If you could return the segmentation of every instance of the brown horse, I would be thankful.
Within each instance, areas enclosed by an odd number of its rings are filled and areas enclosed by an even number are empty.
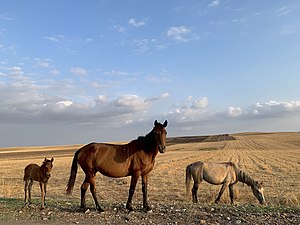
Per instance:
[[[163,153],[165,152],[166,144],[166,131],[167,121],[165,121],[163,125],[155,121],[153,130],[144,137],[140,137],[127,144],[120,145],[101,143],[91,143],[83,147],[76,151],[73,159],[69,181],[67,187],[67,194],[71,194],[75,182],[78,165],[80,165],[85,174],[85,178],[83,183],[81,186],[81,209],[85,209],[85,195],[89,185],[96,207],[99,212],[103,211],[99,204],[96,195],[95,180],[97,171],[106,176],[117,178],[128,176],[131,176],[131,180],[128,199],[126,207],[129,211],[133,211],[132,202],[133,196],[139,176],[141,176],[142,180],[143,204],[143,208],[147,211],[151,210],[151,208],[148,204],[147,199],[147,190],[148,176],[154,166],[156,156],[158,152]]]
[[[255,181],[247,174],[243,171],[237,168],[237,166],[232,162],[215,163],[198,161],[191,164],[186,167],[186,192],[188,197],[190,196],[191,188],[191,180],[193,177],[194,183],[192,190],[192,194],[193,204],[198,202],[197,196],[197,192],[199,184],[204,180],[211,184],[218,185],[222,185],[221,189],[214,203],[218,203],[224,191],[227,186],[229,187],[229,191],[231,202],[233,205],[234,194],[233,189],[233,185],[239,181],[245,183],[252,188],[252,192],[261,204],[265,204],[265,199],[263,193],[263,188],[262,186],[263,182],[259,183],[260,182]]]
[[[45,206],[45,199],[47,188],[47,184],[50,177],[50,173],[52,169],[54,160],[53,158],[50,160],[45,158],[44,161],[40,167],[36,164],[30,164],[26,166],[24,171],[24,175],[25,189],[24,187],[25,193],[25,205],[30,204],[31,204],[31,193],[33,182],[34,181],[38,181],[40,185],[41,193],[41,198],[42,202],[41,206],[42,210]],[[27,199],[28,197],[28,201],[27,203]],[[28,191],[28,196],[27,194]]]

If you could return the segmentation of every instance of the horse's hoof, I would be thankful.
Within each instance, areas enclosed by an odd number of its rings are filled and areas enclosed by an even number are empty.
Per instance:
[[[98,207],[97,210],[99,213],[103,213],[105,211],[100,207]]]
[[[79,210],[80,211],[84,213],[89,209],[85,207],[80,207]]]
[[[149,212],[153,210],[152,209],[149,205],[147,205],[143,207],[145,212]]]
[[[91,212],[90,209],[88,209],[84,210],[84,212],[85,214],[89,214]]]
[[[129,213],[134,211],[133,207],[132,206],[128,206],[126,207],[129,212]]]

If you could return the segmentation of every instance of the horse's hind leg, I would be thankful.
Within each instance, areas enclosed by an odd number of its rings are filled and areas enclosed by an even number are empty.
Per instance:
[[[197,194],[198,189],[199,187],[199,183],[196,181],[194,181],[194,184],[192,190],[192,197],[193,203],[198,203]]]
[[[104,211],[100,206],[98,202],[98,200],[96,194],[96,186],[95,188],[96,182],[96,176],[94,176],[90,178],[90,190],[92,194],[96,207],[96,209],[100,212],[104,212]]]
[[[84,210],[85,210],[86,206],[85,197],[85,195],[90,183],[89,182],[88,178],[86,177],[82,185],[81,186],[81,204],[80,208]]]
[[[33,182],[33,181],[31,178],[28,186],[28,203],[31,204],[31,193]]]

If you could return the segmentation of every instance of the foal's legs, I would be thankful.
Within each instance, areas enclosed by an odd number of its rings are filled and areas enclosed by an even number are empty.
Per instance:
[[[28,188],[29,182],[28,184],[28,179],[26,179],[25,182],[24,189],[25,195],[24,202],[26,206],[27,204],[28,192]]]
[[[44,184],[44,194],[45,192],[44,199],[44,205],[46,205],[45,201],[47,190],[47,185],[48,181],[47,180]]]
[[[41,209],[44,209],[45,207],[45,201],[44,203],[45,197],[45,187],[43,182],[39,182],[41,191],[41,199],[42,203],[41,204]]]
[[[216,197],[215,203],[219,203],[221,197],[224,191],[228,185],[227,183],[224,183],[221,188],[217,198]]]
[[[147,197],[147,186],[148,178],[148,174],[144,175],[142,177],[142,184],[143,200],[143,206],[144,210],[149,211],[151,210],[151,208],[148,204]]]
[[[131,176],[131,182],[130,186],[128,199],[126,205],[126,207],[130,212],[133,211],[132,202],[133,195],[135,190],[136,186],[140,173],[135,173],[135,174]]]
[[[28,195],[29,195],[28,199],[28,203],[31,204],[31,193],[33,182],[33,181],[31,178],[28,186]]]

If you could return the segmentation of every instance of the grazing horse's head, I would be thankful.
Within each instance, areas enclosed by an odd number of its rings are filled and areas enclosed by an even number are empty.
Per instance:
[[[165,124],[158,123],[155,119],[153,131],[155,136],[155,140],[158,147],[160,153],[164,153],[166,149],[166,136],[167,132],[165,128],[166,127],[168,123],[166,119],[164,123]]]
[[[50,178],[51,175],[50,175],[53,165],[54,158],[53,158],[50,160],[46,158],[45,158],[43,163],[41,167],[44,174],[47,178]]]
[[[253,193],[258,200],[260,204],[265,204],[265,200],[263,192],[264,188],[263,187],[263,182],[258,182],[256,181],[252,188]]]

